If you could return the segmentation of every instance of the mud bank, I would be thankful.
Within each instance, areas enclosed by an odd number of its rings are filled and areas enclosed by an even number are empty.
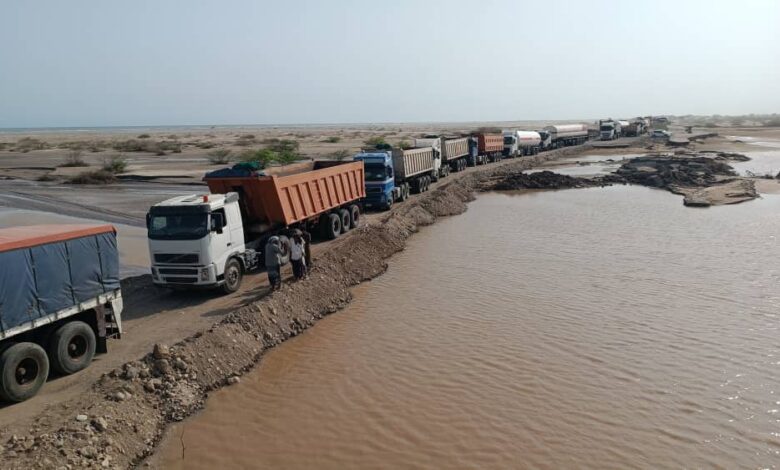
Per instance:
[[[494,191],[528,189],[560,189],[605,186],[616,184],[633,184],[662,189],[684,196],[684,204],[688,206],[704,206],[739,203],[757,198],[758,194],[753,179],[738,176],[735,170],[726,161],[744,161],[749,158],[739,154],[718,153],[716,157],[703,156],[700,154],[635,157],[625,162],[612,174],[594,177],[577,177],[546,171],[534,173],[499,173],[483,181],[481,187],[482,191]]]
[[[4,468],[128,468],[138,464],[153,451],[169,423],[182,420],[202,408],[209,392],[238,381],[240,376],[258,362],[265,350],[301,333],[321,318],[342,308],[351,301],[350,287],[380,275],[386,270],[388,258],[404,248],[406,240],[422,226],[433,224],[437,218],[464,212],[475,191],[486,181],[500,174],[512,174],[541,164],[546,161],[579,153],[583,147],[572,147],[537,156],[514,160],[461,175],[452,175],[434,190],[399,205],[377,222],[358,228],[334,244],[330,250],[317,257],[309,278],[301,282],[284,285],[281,290],[233,312],[210,328],[169,346],[159,345],[143,358],[130,362],[102,377],[84,394],[73,400],[42,410],[27,429],[3,430],[0,439]]]

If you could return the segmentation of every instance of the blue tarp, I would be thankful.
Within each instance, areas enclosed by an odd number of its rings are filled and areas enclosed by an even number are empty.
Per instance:
[[[110,232],[9,251],[0,252],[0,330],[5,331],[101,295],[120,288],[118,252],[115,233]]]

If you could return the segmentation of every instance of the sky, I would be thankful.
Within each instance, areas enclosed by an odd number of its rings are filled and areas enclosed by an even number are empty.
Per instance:
[[[618,117],[655,114],[739,114],[780,112],[780,0],[647,1],[397,0],[250,1],[149,0],[119,1],[93,0],[0,0],[0,127],[31,127],[485,121]]]

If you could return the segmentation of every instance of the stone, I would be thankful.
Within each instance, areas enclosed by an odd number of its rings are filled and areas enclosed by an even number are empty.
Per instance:
[[[156,359],[167,359],[170,355],[170,350],[168,346],[162,343],[158,343],[154,345],[153,352],[153,357]]]
[[[169,362],[167,359],[157,359],[154,364],[155,369],[159,374],[164,375],[170,375],[173,371]]]
[[[232,385],[236,384],[240,382],[240,378],[237,376],[233,376],[227,379],[227,383],[230,385]]]
[[[79,422],[83,422],[87,421],[88,417],[87,415],[83,414],[78,414],[75,419]]]
[[[124,374],[124,378],[128,380],[131,380],[138,377],[139,375],[139,369],[133,366],[127,366],[125,369]]]
[[[80,449],[79,450],[79,454],[84,457],[88,459],[92,459],[93,458],[97,455],[97,452],[95,448],[91,446],[86,446]]]
[[[102,417],[98,417],[98,418],[92,421],[92,426],[99,432],[104,432],[107,430],[108,426],[107,421]]]
[[[126,397],[125,393],[121,391],[118,391],[113,394],[113,398],[118,401],[123,401],[127,398]]]
[[[180,358],[176,358],[174,361],[173,366],[177,369],[185,371],[188,367],[185,361]]]

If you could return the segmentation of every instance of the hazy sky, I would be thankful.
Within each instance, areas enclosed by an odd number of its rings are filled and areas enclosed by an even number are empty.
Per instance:
[[[0,0],[0,127],[203,124],[317,123],[550,119],[632,116],[640,114],[731,114],[780,112],[780,1],[590,0],[586,2],[497,0],[277,1],[212,1]]]

